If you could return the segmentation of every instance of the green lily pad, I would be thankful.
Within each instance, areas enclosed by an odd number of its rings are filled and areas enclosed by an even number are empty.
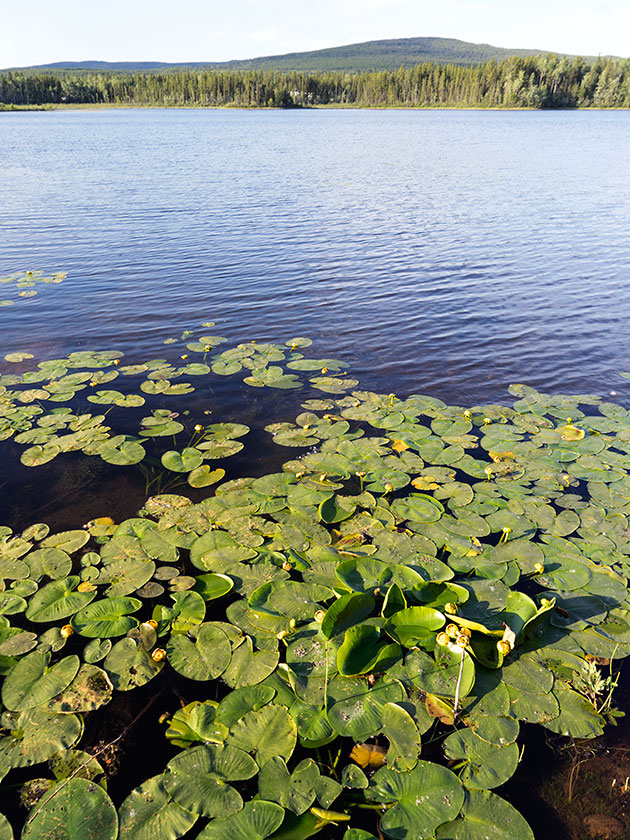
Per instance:
[[[233,651],[230,663],[223,673],[222,678],[227,685],[233,688],[240,688],[260,683],[273,672],[279,662],[279,653],[275,650],[260,650],[254,651],[251,638],[246,636],[244,642]]]
[[[460,779],[468,789],[491,789],[504,783],[516,772],[519,756],[519,749],[516,743],[505,746],[496,746],[480,739],[469,729],[464,729],[450,734],[444,742],[445,755],[450,759],[466,761],[460,773]]]
[[[193,701],[177,711],[173,716],[165,735],[176,746],[187,748],[196,742],[222,744],[228,734],[228,727],[216,721],[216,712],[218,704],[213,701]]]
[[[605,722],[601,715],[597,712],[592,703],[580,694],[568,688],[561,688],[554,692],[559,704],[559,715],[551,720],[543,722],[545,727],[556,733],[573,738],[595,738],[602,734]]]
[[[401,772],[405,772],[414,769],[420,754],[421,743],[420,734],[414,721],[408,712],[401,706],[395,703],[386,703],[382,709],[383,733],[389,742],[389,748],[387,754],[387,763],[390,768]]]
[[[123,635],[138,624],[138,620],[130,615],[141,607],[141,601],[135,598],[123,597],[113,597],[96,601],[81,609],[73,616],[72,625],[79,634],[91,638],[109,638]]]
[[[258,765],[245,751],[229,746],[207,744],[190,748],[170,760],[163,778],[164,785],[175,801],[192,813],[208,817],[229,816],[241,810],[243,806],[243,801],[239,793],[226,782],[249,779],[258,772]]]
[[[194,591],[198,592],[205,601],[215,600],[222,597],[232,590],[234,586],[234,581],[229,576],[221,574],[212,574],[198,575],[194,587]]]
[[[375,671],[386,671],[388,667],[401,657],[402,653],[401,648],[396,644],[388,643],[388,639],[381,634],[379,628],[371,625],[362,624],[346,629],[344,640],[337,653],[337,668],[342,676],[354,676]]]
[[[455,774],[443,767],[426,761],[419,761],[414,769],[404,774],[384,767],[375,774],[366,793],[367,797],[373,801],[385,803],[395,803],[394,807],[390,808],[381,819],[381,829],[390,837],[400,840],[424,840],[433,837],[438,826],[455,818],[464,802],[464,792]]]
[[[18,661],[5,679],[2,688],[2,702],[8,710],[22,711],[42,705],[61,692],[70,684],[78,672],[80,664],[79,658],[74,655],[66,657],[54,665],[50,667],[50,655],[39,651],[33,651]]]
[[[151,777],[137,788],[124,800],[119,809],[119,840],[176,840],[192,828],[199,817],[172,800],[164,784],[163,775]]]
[[[427,642],[430,638],[434,638],[436,632],[445,625],[445,616],[439,610],[424,606],[415,606],[398,611],[391,616],[385,627],[386,632],[402,645],[410,648]]]
[[[284,706],[269,704],[258,710],[254,710],[249,712],[232,726],[227,740],[227,744],[253,754],[256,761],[261,768],[272,756],[279,756],[288,761],[295,748],[297,739],[296,724]]]
[[[498,796],[488,791],[471,790],[467,792],[459,817],[455,820],[445,823],[437,828],[435,836],[438,840],[534,840],[534,834],[522,816],[514,807]]]
[[[254,800],[246,803],[242,810],[232,816],[213,820],[207,826],[198,836],[197,840],[241,840],[263,840],[273,834],[283,821],[285,810],[275,803],[262,800]]]
[[[118,819],[115,808],[108,795],[101,786],[90,780],[81,778],[73,778],[50,789],[32,811],[22,835],[23,840],[102,840],[116,840],[118,833]]]
[[[443,646],[435,647],[434,658],[420,650],[412,650],[407,657],[405,663],[407,672],[414,685],[426,692],[441,697],[454,698],[459,680],[459,698],[465,698],[471,690],[475,681],[475,666],[469,654],[455,645]],[[460,681],[459,678],[463,658]]]
[[[110,678],[115,689],[119,691],[128,691],[147,683],[161,671],[164,665],[164,661],[155,661],[144,647],[131,638],[124,638],[115,644],[106,657],[103,666]]]
[[[216,483],[225,477],[225,470],[221,468],[211,470],[207,464],[203,464],[191,470],[187,480],[189,485],[194,488],[206,487]]]
[[[312,759],[306,758],[296,766],[293,772],[289,772],[285,760],[279,756],[274,756],[265,763],[260,772],[258,779],[258,791],[261,799],[275,802],[297,815],[303,814],[314,802],[316,795],[316,789],[320,774],[318,767]]]
[[[402,684],[394,680],[387,681],[381,680],[370,687],[367,682],[355,677],[346,678],[339,676],[332,679],[328,687],[328,716],[330,723],[339,735],[353,738],[357,743],[378,734],[383,728],[382,708],[389,702],[397,703],[403,700],[405,695]]]
[[[215,679],[223,673],[229,664],[231,657],[231,645],[225,633],[217,627],[210,624],[201,624],[189,629],[187,633],[173,633],[166,644],[166,650],[169,663],[177,672],[190,679],[201,681]]]
[[[12,767],[25,767],[45,761],[58,752],[71,748],[80,738],[83,732],[82,719],[76,715],[62,715],[50,714],[36,708],[21,712],[8,712],[3,717],[3,725],[9,730],[9,734],[0,739],[0,774]]]

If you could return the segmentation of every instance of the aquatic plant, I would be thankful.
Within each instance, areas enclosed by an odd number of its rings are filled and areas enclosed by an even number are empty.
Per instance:
[[[21,299],[35,297],[38,293],[36,287],[38,283],[51,284],[60,284],[67,274],[59,272],[46,276],[42,270],[33,271],[29,270],[27,271],[20,271],[0,278],[0,285],[5,286],[5,292],[15,292],[14,297]],[[0,307],[9,306],[13,305],[17,301],[12,298],[0,300]],[[28,356],[18,357],[22,354],[9,354],[14,356],[14,358],[9,358],[8,361],[20,361]]]
[[[611,704],[616,663],[630,653],[630,612],[627,579],[630,568],[630,413],[593,395],[552,396],[516,384],[514,405],[449,406],[436,398],[414,395],[403,398],[358,390],[339,361],[304,357],[309,339],[291,339],[283,345],[248,343],[218,352],[221,337],[185,333],[185,366],[163,358],[124,365],[121,353],[82,351],[23,370],[32,357],[22,350],[6,359],[21,371],[0,377],[0,435],[26,447],[21,463],[33,468],[74,450],[124,468],[140,465],[154,491],[137,515],[116,524],[106,517],[54,534],[44,522],[18,533],[0,528],[0,670],[2,674],[0,777],[24,779],[22,768],[35,768],[21,795],[29,810],[20,836],[26,840],[90,837],[171,840],[179,837],[296,840],[316,835],[356,840],[412,838],[526,840],[534,836],[521,814],[493,791],[518,772],[520,723],[527,722],[571,738],[594,739],[617,712]],[[208,423],[163,404],[194,389],[187,378],[242,375],[254,388],[311,389],[296,420],[268,424],[269,442],[298,452],[279,471],[256,478],[225,479],[227,466],[211,470],[206,461],[222,461],[243,448],[249,428],[233,422]],[[148,767],[143,783],[116,806],[106,789],[104,759],[135,721],[106,744],[84,744],[84,720],[106,715],[111,699],[152,683],[154,699],[179,680],[184,705],[170,712],[164,732],[172,753],[165,767]],[[169,477],[195,489],[202,499],[164,490]],[[88,402],[104,406],[102,415],[85,411]],[[11,827],[3,821],[0,838],[11,838]],[[132,377],[143,377],[138,390],[130,391]]]

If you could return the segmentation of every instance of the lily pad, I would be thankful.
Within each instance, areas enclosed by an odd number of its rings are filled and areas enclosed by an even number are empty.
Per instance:
[[[381,820],[381,828],[388,836],[397,840],[423,840],[433,837],[438,826],[455,818],[464,802],[464,792],[458,779],[450,770],[427,761],[419,761],[414,769],[406,773],[400,773],[384,767],[375,774],[366,793],[369,799],[386,804],[395,803],[384,815]]]
[[[115,808],[108,795],[101,786],[90,780],[81,778],[73,778],[58,785],[45,794],[42,801],[32,811],[22,835],[23,840],[116,840],[118,833],[118,819]]]
[[[229,746],[207,744],[191,748],[179,754],[169,761],[163,781],[166,788],[176,802],[194,814],[199,814],[207,817],[228,816],[242,810],[243,801],[239,793],[226,782],[249,779],[258,772],[258,765],[245,751]]]
[[[192,828],[198,817],[172,800],[164,784],[163,775],[151,777],[132,792],[122,803],[119,810],[119,840],[176,840]]]

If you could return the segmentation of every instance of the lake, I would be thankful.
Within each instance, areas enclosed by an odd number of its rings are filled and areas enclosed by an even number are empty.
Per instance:
[[[544,390],[630,396],[630,386],[617,372],[630,369],[627,314],[630,309],[630,134],[629,112],[337,111],[143,110],[8,113],[0,115],[0,277],[22,268],[67,271],[66,281],[2,311],[2,352],[28,348],[39,358],[82,347],[115,347],[136,357],[153,353],[165,338],[210,318],[230,339],[312,337],[320,355],[342,357],[364,386],[383,391],[429,393],[457,403],[504,400],[509,382],[526,382]]]
[[[461,405],[512,401],[507,385],[518,381],[549,392],[590,393],[630,406],[630,382],[618,373],[630,370],[627,316],[630,309],[630,112],[351,111],[347,110],[277,111],[119,109],[0,114],[0,279],[19,271],[65,272],[60,285],[37,285],[38,295],[21,297],[11,283],[0,285],[2,335],[0,357],[28,351],[35,361],[2,359],[0,374],[20,373],[38,362],[81,350],[116,350],[127,365],[160,357],[153,370],[186,358],[187,330],[214,332],[234,344],[251,339],[284,343],[299,335],[312,337],[311,358],[339,358],[363,388],[401,395],[422,393]],[[16,442],[5,435],[0,457],[0,521],[18,530],[37,520],[59,531],[76,529],[95,517],[110,516],[118,523],[141,509],[149,492],[160,492],[141,472],[68,450],[36,469],[19,462],[25,445],[44,443],[48,432],[38,427]],[[305,450],[271,446],[264,424],[294,418],[304,398],[329,396],[319,391],[261,391],[242,384],[240,376],[195,377],[195,392],[183,399],[142,388],[154,397],[120,407],[113,434],[137,435],[150,408],[169,404],[194,438],[193,424],[229,420],[251,425],[246,447],[226,462],[227,479],[268,474]],[[627,778],[628,724],[599,741],[597,761],[578,781],[577,770],[586,759],[576,746],[569,761],[557,743],[553,761],[542,737],[527,732],[526,763],[506,791],[542,836],[578,837],[583,823],[570,801],[574,792],[587,811],[612,797],[609,777]],[[471,415],[482,433],[500,411],[464,412],[444,454],[425,449],[426,461],[460,469]],[[590,456],[605,446],[588,432],[580,465],[574,452],[562,453],[569,470],[582,470],[573,488],[611,468]],[[113,798],[126,796],[126,783],[145,780],[144,749],[112,781]],[[510,442],[523,434],[493,440],[503,453],[478,478],[482,495],[493,468],[503,477],[512,475]],[[325,518],[312,487],[295,501],[332,527],[347,518],[336,509]],[[575,531],[581,501],[569,493],[557,535]],[[567,442],[586,438],[564,418],[562,407],[551,412]],[[625,517],[611,504],[610,528],[626,551]],[[91,372],[80,383],[86,390],[71,406],[105,414],[111,409],[85,400]],[[55,393],[16,398],[23,404],[50,397],[44,427],[52,429]],[[611,456],[613,481],[628,472],[620,450]],[[598,429],[615,428],[615,409],[604,405]],[[395,419],[388,434],[398,453],[408,445],[391,437],[403,421]],[[615,696],[628,709],[630,689],[624,684]],[[189,472],[160,466],[159,451],[154,464],[162,475]],[[185,486],[197,501],[211,491]],[[182,698],[173,696],[164,708],[173,714]],[[129,395],[131,386],[120,376],[114,386]],[[387,483],[373,493],[387,495],[396,489]],[[86,582],[100,573],[82,569]],[[407,539],[393,524],[392,537]],[[67,372],[48,373],[53,383]],[[271,497],[266,512],[279,510]]]

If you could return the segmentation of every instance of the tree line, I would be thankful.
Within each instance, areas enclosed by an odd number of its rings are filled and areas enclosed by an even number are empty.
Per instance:
[[[339,72],[217,71],[208,70],[171,73],[137,73],[125,75],[99,72],[89,73],[68,72],[62,76],[42,73],[7,72],[0,75],[0,102],[7,105],[96,104],[151,106],[172,106],[303,107],[332,105],[366,107],[427,107],[630,108],[630,60],[597,59],[594,63],[552,55],[530,57],[514,57],[498,62],[493,60],[474,66],[424,63],[394,71]]]

